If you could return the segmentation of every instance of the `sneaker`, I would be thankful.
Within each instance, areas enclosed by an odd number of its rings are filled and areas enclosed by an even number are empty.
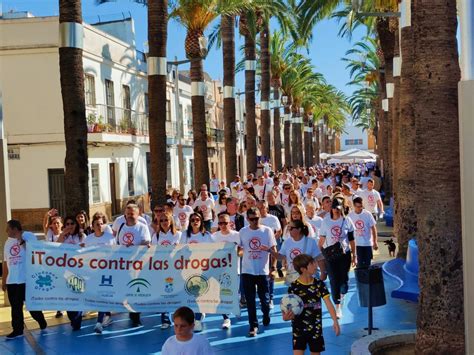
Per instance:
[[[341,304],[337,304],[336,307],[336,315],[338,319],[341,319],[343,315],[342,312],[342,306]]]
[[[194,328],[194,332],[201,332],[203,329],[202,322],[198,320],[195,320]]]
[[[112,320],[111,316],[106,315],[103,320],[102,325],[104,328],[110,325],[113,321],[113,318]]]
[[[13,331],[13,332],[9,334],[6,336],[6,340],[14,340],[12,339],[23,337],[23,333],[22,331],[20,332]]]
[[[141,322],[142,321],[135,321],[137,322],[132,322],[132,327],[139,327],[143,325]]]
[[[222,324],[222,329],[229,329],[231,326],[231,321],[228,317],[226,320],[225,318]]]
[[[253,327],[255,328],[251,328],[248,334],[249,337],[255,337],[257,335],[258,331],[258,327]]]
[[[263,316],[263,320],[262,322],[264,326],[268,326],[270,324],[271,320],[270,316],[268,315],[270,314],[267,314]]]
[[[39,322],[40,329],[43,330],[47,328],[47,324],[46,320],[41,321],[43,322]]]
[[[161,329],[163,330],[168,329],[171,325],[171,323],[169,322],[163,322],[161,325]]]
[[[61,311],[57,311],[57,314],[56,312],[55,318],[59,318],[63,317],[63,313]]]
[[[274,304],[273,300],[270,300],[269,303],[269,307],[270,309],[274,309]]]
[[[102,334],[103,328],[103,327],[102,323],[98,322],[95,327],[94,329],[95,333],[100,334]]]

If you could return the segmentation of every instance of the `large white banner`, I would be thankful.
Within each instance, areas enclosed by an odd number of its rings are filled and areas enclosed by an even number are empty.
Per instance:
[[[238,294],[239,279],[237,273],[238,258],[235,243],[218,243],[183,245],[172,247],[157,247],[93,246],[85,248],[66,244],[35,242],[28,242],[27,247],[27,264],[26,305],[28,310],[69,310],[74,311],[95,310],[99,311],[170,312],[181,306],[187,306],[196,311],[223,314],[227,313],[240,314]]]

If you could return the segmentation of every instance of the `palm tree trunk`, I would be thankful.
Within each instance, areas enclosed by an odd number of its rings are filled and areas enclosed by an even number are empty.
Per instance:
[[[224,108],[224,124],[225,152],[226,178],[227,184],[231,182],[237,174],[237,159],[236,148],[237,144],[236,137],[236,126],[235,103],[234,89],[235,83],[235,44],[234,40],[235,34],[235,20],[234,16],[223,15],[221,21],[222,45],[223,61]]]
[[[292,164],[291,157],[292,157],[291,152],[290,131],[291,133],[291,119],[290,121],[291,113],[291,106],[287,105],[284,109],[285,116],[284,129],[284,139],[285,161],[285,166],[289,168]],[[288,99],[289,101],[289,96]]]
[[[304,150],[303,139],[303,126],[302,121],[303,123],[303,118],[301,113],[297,113],[298,121],[296,125],[297,145],[297,159],[298,165],[302,166],[304,165],[303,154]]]
[[[291,144],[293,149],[291,151],[291,158],[292,164],[295,168],[298,163],[298,148],[299,150],[298,141],[297,128],[298,124],[294,122],[296,122],[297,116],[298,114],[295,107],[294,106],[292,112],[291,135],[292,139],[291,140]]]
[[[65,144],[66,148],[65,165],[65,181],[66,213],[71,216],[81,210],[89,211],[89,188],[87,137],[87,126],[85,108],[84,76],[82,56],[83,55],[82,42],[70,43],[62,42],[59,49],[60,82],[63,105]],[[59,22],[65,38],[70,37],[68,29],[78,25],[82,26],[81,0],[71,1],[59,0]]]
[[[260,33],[260,47],[261,55],[260,53],[261,65],[261,129],[260,133],[262,141],[262,154],[265,160],[271,160],[270,133],[270,63],[269,44],[270,38],[268,21],[266,22]]]
[[[256,123],[255,100],[255,66],[252,64],[245,69],[245,98],[246,120],[246,154],[247,172],[254,173],[257,171],[257,130]],[[251,63],[255,63],[256,55],[255,40],[250,33],[245,35],[245,58],[247,63]]]
[[[165,67],[155,73],[149,70],[148,75],[149,119],[149,131],[151,170],[151,187],[153,196],[152,201],[152,208],[158,204],[163,205],[166,201],[166,174],[163,174],[167,167],[166,154],[162,153],[166,151],[166,117],[161,113],[166,112],[167,71]],[[148,43],[149,47],[148,62],[155,60],[160,60],[155,58],[164,58],[166,61],[167,28],[168,16],[167,12],[168,0],[148,0]]]
[[[456,1],[428,1],[414,0],[413,17],[414,49],[415,53],[414,78],[416,85],[415,123],[417,144],[416,171],[416,188],[417,200],[416,207],[420,269],[419,274],[420,296],[417,322],[416,353],[433,354],[465,354],[463,299],[463,271],[461,227],[460,171],[458,105],[458,82],[460,78],[460,71],[456,35],[457,22],[456,13]]]
[[[274,162],[276,170],[280,171],[282,167],[281,150],[281,139],[280,116],[280,107],[276,107],[278,108],[274,108],[274,115],[273,119],[274,123]],[[278,85],[274,85],[274,98],[275,102],[279,102],[279,93],[278,89],[279,89]]]
[[[313,164],[320,164],[320,133],[319,124],[315,123],[313,127],[313,130],[315,137],[313,145],[313,153],[314,157]]]
[[[197,188],[204,184],[209,184],[209,170],[207,144],[206,122],[205,105],[204,90],[202,90],[198,87],[204,87],[203,65],[202,60],[195,60],[191,62],[191,68],[190,73],[192,84],[192,95],[191,99],[192,107],[193,126],[194,148],[195,178],[195,187]],[[193,86],[196,88],[193,93]]]
[[[395,200],[395,209],[399,212],[394,215],[394,233],[397,238],[399,248],[397,257],[406,258],[409,239],[415,236],[417,223],[416,212],[415,208],[416,204],[416,185],[416,169],[415,165],[416,151],[416,138],[414,108],[416,97],[415,82],[413,77],[414,73],[413,69],[414,61],[413,38],[413,31],[411,26],[401,28],[401,49],[403,60],[402,65],[400,85],[400,111],[398,137],[398,167],[396,171],[397,177],[397,197]]]
[[[304,142],[303,146],[304,152],[304,165],[307,167],[311,166],[311,159],[310,155],[311,145],[311,135],[308,131],[309,126],[309,122],[308,115],[305,113],[303,117],[304,127],[303,131],[304,137]]]

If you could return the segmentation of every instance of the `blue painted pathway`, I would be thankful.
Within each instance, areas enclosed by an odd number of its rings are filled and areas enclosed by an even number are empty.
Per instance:
[[[46,354],[116,354],[120,353],[133,354],[161,354],[162,343],[173,333],[172,329],[160,330],[160,314],[142,314],[142,327],[131,329],[127,314],[113,315],[114,322],[100,335],[94,334],[95,319],[84,320],[82,330],[73,333],[69,324],[51,327],[43,331],[37,330],[30,332],[37,346],[36,350],[40,349]],[[216,354],[261,354],[284,355],[292,353],[291,330],[290,322],[283,322],[278,304],[280,299],[287,289],[282,283],[275,288],[275,307],[272,313],[271,324],[267,327],[260,326],[260,332],[256,338],[247,338],[248,320],[246,311],[239,317],[232,317],[232,328],[228,331],[220,329],[222,319],[220,315],[208,315],[204,321],[204,330],[201,334],[208,338]],[[326,354],[348,354],[353,342],[368,333],[362,329],[367,326],[367,309],[359,307],[354,277],[351,272],[350,288],[345,300],[343,320],[340,320],[342,334],[337,338],[332,331],[332,321],[326,310],[323,314],[323,330],[326,346]],[[390,298],[391,291],[399,286],[396,280],[384,275],[387,305],[374,309],[374,325],[382,330],[409,329],[415,328],[417,305],[406,301]],[[0,341],[0,354],[36,354],[25,338],[6,341],[4,337]]]

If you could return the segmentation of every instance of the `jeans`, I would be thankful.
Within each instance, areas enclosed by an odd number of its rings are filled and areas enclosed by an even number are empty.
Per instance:
[[[348,284],[349,278],[348,274],[350,269],[351,263],[351,252],[347,251],[342,257],[335,261],[329,262],[326,259],[326,267],[328,274],[331,287],[331,294],[333,301],[336,305],[341,303],[341,295],[348,293]]]
[[[81,328],[82,320],[82,311],[67,311],[67,315],[71,323],[73,330],[78,330]]]
[[[140,313],[138,312],[131,312],[133,313],[129,313],[129,317],[132,322],[132,323],[136,324],[139,324],[140,322]]]
[[[368,267],[371,265],[371,261],[373,257],[372,251],[372,247],[370,246],[356,246],[357,263],[357,267]]]
[[[256,312],[256,291],[259,297],[264,318],[269,316],[270,309],[269,306],[269,284],[266,275],[262,275],[242,274],[243,284],[245,297],[247,302],[247,307],[249,318],[249,324],[251,329],[259,326]]]
[[[11,307],[11,322],[13,331],[19,333],[23,333],[24,325],[23,305],[25,300],[26,286],[23,282],[23,284],[7,284],[8,297]],[[40,327],[46,327],[46,321],[42,312],[43,311],[30,311],[31,316],[39,323]]]
[[[273,300],[274,296],[274,278],[269,276],[267,276],[268,283],[269,287],[269,300]]]
[[[98,316],[97,321],[98,323],[102,323],[104,318],[106,315],[110,317],[111,316],[111,312],[98,312]]]

